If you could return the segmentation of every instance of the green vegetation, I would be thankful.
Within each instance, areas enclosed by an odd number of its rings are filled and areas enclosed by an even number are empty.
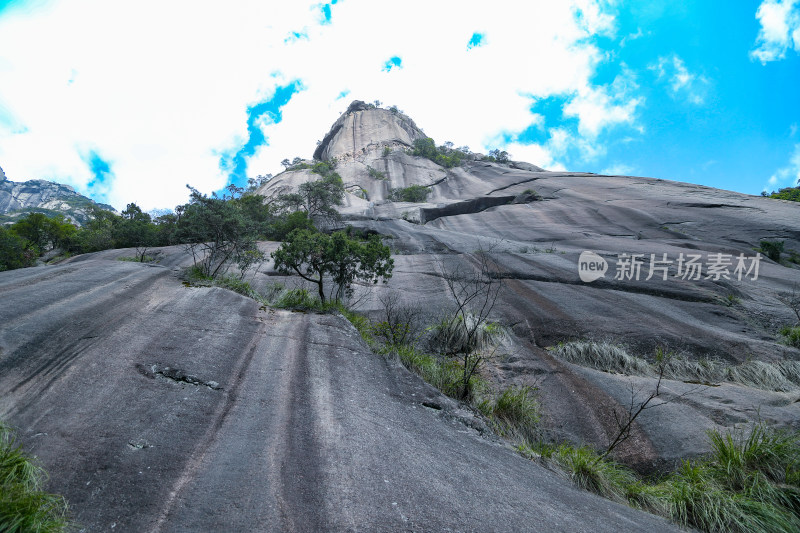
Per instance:
[[[760,243],[760,251],[766,255],[769,259],[776,262],[780,262],[781,253],[784,251],[784,245],[785,241],[775,241],[761,240]]]
[[[431,190],[427,187],[415,184],[404,188],[392,188],[389,195],[389,199],[396,202],[425,202],[430,191]]]
[[[800,348],[800,326],[791,327],[786,326],[780,330],[780,334],[784,336],[784,342],[790,346],[792,346],[796,348]]]
[[[437,147],[434,140],[429,137],[415,140],[409,155],[422,157],[426,158],[445,168],[452,168],[460,165],[471,157],[471,154],[459,148],[453,148],[453,144],[449,142]]]
[[[334,206],[342,205],[345,191],[342,179],[334,170],[334,162],[318,162],[311,167],[312,172],[321,176],[321,179],[304,183],[299,186],[297,192],[293,193],[282,194],[277,197],[275,202],[279,212],[288,213],[286,212],[304,211],[313,220],[325,223],[338,219],[339,215]]]
[[[391,276],[393,261],[390,257],[390,249],[381,243],[380,238],[375,235],[364,241],[352,238],[342,231],[337,231],[330,235],[304,230],[294,230],[279,249],[272,253],[275,269],[283,273],[295,273],[305,280],[317,285],[320,301],[324,304],[326,300],[324,288],[325,277],[329,276],[335,288],[334,300],[340,300],[351,293],[351,284],[356,280],[376,283],[382,279],[385,283]]]
[[[800,526],[800,434],[770,429],[765,424],[757,424],[747,431],[740,429],[724,433],[709,431],[712,451],[707,457],[694,461],[687,461],[676,471],[658,480],[643,480],[626,468],[603,457],[588,447],[573,447],[565,444],[551,445],[540,443],[519,446],[521,453],[564,469],[576,485],[608,498],[667,517],[680,525],[710,532],[734,531],[741,532],[796,531]]]
[[[65,531],[68,525],[66,517],[67,505],[63,497],[43,492],[42,487],[46,479],[46,473],[34,460],[23,451],[14,434],[8,426],[0,421],[0,531],[9,533],[38,532],[44,533]]]
[[[707,457],[685,462],[678,470],[655,479],[643,479],[631,470],[587,446],[576,447],[565,443],[548,443],[543,440],[539,428],[540,413],[535,387],[510,387],[495,393],[484,379],[473,373],[472,394],[465,401],[485,415],[496,432],[514,442],[521,453],[552,468],[564,471],[576,485],[606,498],[663,516],[682,526],[710,532],[734,531],[741,532],[796,531],[800,526],[800,433],[774,430],[758,423],[748,431],[738,429],[725,433],[709,432],[712,451]],[[373,350],[390,357],[396,357],[408,368],[449,396],[461,400],[463,367],[459,359],[426,354],[417,347],[419,338],[405,333],[417,331],[419,312],[391,300],[385,301],[381,319],[376,322],[350,310],[340,309]],[[630,372],[631,368],[644,373],[651,371],[646,362],[633,359],[620,347],[598,347],[587,345],[569,347],[576,353],[590,353],[593,359],[600,353],[606,364]],[[661,361],[670,362],[665,355]]]
[[[367,169],[370,176],[376,179],[383,180],[387,180],[387,177],[385,173],[378,170],[370,166],[367,166]],[[388,146],[384,148],[388,150]]]
[[[765,190],[761,195],[767,196],[771,198],[791,201],[800,202],[800,186],[796,187],[788,187],[779,189],[777,192],[773,191],[768,195]]]
[[[190,202],[177,206],[174,212],[154,219],[131,202],[120,215],[92,205],[90,219],[78,229],[60,215],[49,217],[41,213],[29,213],[8,227],[0,227],[0,271],[33,266],[42,254],[52,251],[59,257],[114,248],[136,248],[134,260],[144,262],[153,256],[147,254],[152,247],[184,244],[193,255],[194,263],[205,275],[214,278],[225,275],[234,264],[242,275],[266,258],[256,247],[256,240],[284,240],[295,230],[316,231],[314,223],[325,224],[339,216],[334,206],[341,205],[344,194],[342,179],[334,172],[332,163],[318,162],[312,166],[312,172],[321,176],[318,180],[302,184],[295,193],[282,194],[267,201],[261,196],[246,193],[240,188],[230,185],[223,194],[207,196],[190,187]],[[251,180],[250,191],[254,190],[268,181],[269,176],[260,176],[258,180]]]
[[[733,293],[729,293],[724,296],[723,302],[726,306],[731,307],[740,303],[741,303],[741,299]]]
[[[494,149],[488,152],[490,153],[482,160],[486,161],[502,163],[508,163],[510,160],[510,156],[507,151],[502,151],[499,149]]]

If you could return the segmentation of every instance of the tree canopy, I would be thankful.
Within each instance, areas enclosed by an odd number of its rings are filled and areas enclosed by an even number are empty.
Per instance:
[[[299,229],[292,232],[278,250],[272,253],[276,270],[288,274],[295,273],[304,279],[317,285],[320,300],[324,303],[326,299],[324,284],[327,276],[335,288],[335,298],[339,299],[352,292],[351,284],[357,280],[376,283],[381,279],[385,282],[390,278],[394,263],[390,256],[390,249],[381,243],[380,238],[374,235],[364,241],[352,238],[341,230],[329,235],[304,229]]]

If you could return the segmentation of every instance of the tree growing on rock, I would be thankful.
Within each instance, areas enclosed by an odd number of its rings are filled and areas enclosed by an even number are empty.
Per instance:
[[[185,243],[188,250],[192,253],[195,267],[199,269],[202,275],[214,278],[225,273],[234,262],[239,264],[242,275],[246,269],[264,258],[255,241],[266,232],[271,218],[268,207],[257,197],[240,197],[242,190],[233,186],[228,186],[228,193],[220,197],[215,194],[209,197],[190,187],[191,195],[190,203],[180,207],[180,217],[177,224],[177,234],[180,241]]]
[[[357,280],[374,283],[380,280],[387,281],[391,276],[393,265],[389,248],[382,244],[378,236],[374,235],[364,242],[350,237],[345,232],[339,231],[329,235],[304,229],[299,229],[292,232],[278,250],[272,253],[276,271],[287,274],[296,274],[305,280],[317,285],[319,298],[323,304],[326,300],[325,282],[328,278],[335,288],[334,299],[338,300],[352,293],[352,284]]]

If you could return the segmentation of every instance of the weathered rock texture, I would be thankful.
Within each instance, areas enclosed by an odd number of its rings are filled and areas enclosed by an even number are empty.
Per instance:
[[[351,326],[341,317],[274,311],[226,290],[182,287],[175,273],[191,259],[178,248],[163,250],[158,266],[113,261],[127,250],[74,257],[66,264],[0,273],[0,320],[0,416],[20,429],[25,444],[51,472],[50,488],[68,496],[78,522],[91,531],[112,528],[134,531],[264,530],[661,531],[670,527],[651,516],[595,498],[485,436],[479,420],[396,365],[369,352]],[[316,156],[334,161],[350,190],[342,212],[345,223],[386,235],[395,253],[394,275],[387,285],[360,287],[365,312],[379,311],[378,295],[393,291],[432,320],[451,304],[441,270],[476,267],[478,254],[488,253],[505,285],[493,317],[508,330],[508,340],[482,371],[496,386],[537,385],[544,412],[543,426],[553,438],[604,447],[616,433],[612,411],[630,403],[630,390],[651,391],[654,378],[613,374],[564,362],[547,349],[562,341],[597,338],[625,345],[630,353],[651,360],[658,346],[692,360],[714,358],[722,364],[800,359],[800,352],[779,342],[778,328],[796,319],[779,298],[800,281],[800,270],[784,256],[782,265],[762,257],[758,279],[680,279],[673,263],[667,280],[647,278],[650,253],[676,260],[680,254],[754,255],[761,239],[785,241],[786,250],[800,250],[800,205],[688,184],[645,178],[545,171],[531,164],[472,161],[450,170],[404,152],[421,133],[406,116],[354,103],[321,143]],[[663,398],[673,402],[644,413],[617,457],[646,471],[707,450],[706,429],[727,429],[759,418],[781,426],[798,426],[798,390],[779,392],[722,382],[705,384],[665,381]],[[588,284],[579,280],[578,256],[589,249],[610,262],[606,277]],[[389,189],[416,184],[431,188],[427,201],[417,205],[388,202]],[[317,176],[307,170],[280,173],[259,192],[274,195]],[[622,253],[644,256],[641,279],[613,279]],[[297,282],[264,264],[252,282],[257,288]]]
[[[91,206],[97,206],[104,209],[115,211],[112,206],[104,204],[97,204],[92,200],[78,193],[70,186],[44,180],[31,180],[24,182],[14,182],[7,179],[5,174],[0,167],[0,222],[8,222],[13,221],[27,213],[33,211],[43,212],[49,214],[61,213],[75,224],[80,225],[88,221]]]
[[[387,155],[364,147],[382,145],[383,140],[368,133],[401,129],[382,125],[391,113],[357,106],[336,122],[349,125],[346,136],[334,127],[332,138],[357,138],[355,157],[345,143],[336,167],[347,183],[368,191],[368,201],[350,194],[342,211],[345,223],[387,235],[396,254],[394,275],[389,285],[369,289],[375,297],[364,308],[378,312],[380,292],[395,291],[406,301],[429,310],[450,306],[439,265],[473,267],[479,250],[488,250],[507,286],[496,308],[496,318],[512,330],[515,348],[487,365],[486,374],[498,383],[538,385],[548,427],[556,438],[606,447],[617,431],[612,411],[630,403],[630,383],[646,395],[656,381],[587,370],[559,360],[545,348],[570,340],[605,340],[625,345],[630,353],[652,361],[659,346],[693,362],[708,358],[729,365],[752,361],[800,360],[800,350],[782,344],[778,327],[795,323],[797,317],[778,299],[800,283],[800,270],[785,252],[781,265],[762,256],[757,279],[732,275],[738,255],[745,254],[748,268],[762,240],[783,241],[786,251],[800,251],[800,204],[658,179],[549,171],[517,161],[507,165],[473,160],[458,168],[445,169],[428,160],[410,156],[399,144]],[[675,401],[643,415],[632,439],[619,449],[619,457],[644,470],[708,451],[706,429],[723,429],[760,418],[779,425],[800,427],[800,388],[780,393],[725,383],[704,384],[682,398],[687,384],[671,382],[664,397]],[[700,254],[704,266],[718,253],[731,260],[728,278],[715,279],[704,270],[700,280],[676,278],[680,255]],[[590,284],[580,281],[577,262],[582,251],[594,251],[609,262],[607,276]],[[423,184],[431,190],[426,202],[419,204],[388,202],[388,188]],[[642,254],[639,279],[614,279],[621,254]],[[261,189],[264,195],[291,185],[302,173],[285,171]],[[659,270],[648,281],[650,258],[672,260],[666,281]],[[385,172],[385,180],[370,175],[367,165]],[[301,179],[315,179],[308,170]]]
[[[51,474],[48,489],[66,495],[78,525],[88,531],[411,531],[604,531],[671,530],[664,521],[576,489],[566,480],[479,434],[480,421],[400,367],[370,352],[345,318],[265,309],[253,300],[222,289],[183,287],[172,269],[192,260],[178,248],[163,250],[161,265],[151,266],[113,260],[127,251],[112,251],[80,257],[59,266],[24,269],[0,273],[0,294],[9,305],[0,306],[0,416],[20,429],[26,449],[37,455]]]

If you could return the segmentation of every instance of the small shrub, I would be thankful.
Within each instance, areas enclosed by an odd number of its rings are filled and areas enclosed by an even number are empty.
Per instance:
[[[724,304],[729,307],[739,304],[741,301],[739,297],[732,293],[727,293],[723,300]]]
[[[376,179],[382,180],[386,180],[387,178],[384,172],[378,170],[368,165],[367,169],[370,176]]]
[[[769,259],[776,262],[780,262],[780,256],[784,249],[784,241],[775,241],[761,240],[760,243],[760,247],[761,252],[765,254]]]
[[[484,321],[476,326],[477,319],[474,315],[466,313],[466,326],[464,320],[460,315],[452,318],[443,318],[439,322],[428,328],[431,335],[428,341],[430,348],[444,354],[471,353],[500,343],[505,335],[505,330],[498,324]],[[475,326],[474,335],[470,338],[468,333]]]
[[[388,146],[384,146],[383,153],[383,157],[387,157],[391,152],[392,151],[390,147],[387,145]]]
[[[800,325],[795,327],[786,327],[781,330],[781,333],[784,337],[784,342],[790,346],[792,346],[796,348],[800,348]]]
[[[389,199],[396,202],[422,202],[426,201],[427,197],[430,193],[430,188],[415,184],[408,187],[391,189],[389,196]]]

